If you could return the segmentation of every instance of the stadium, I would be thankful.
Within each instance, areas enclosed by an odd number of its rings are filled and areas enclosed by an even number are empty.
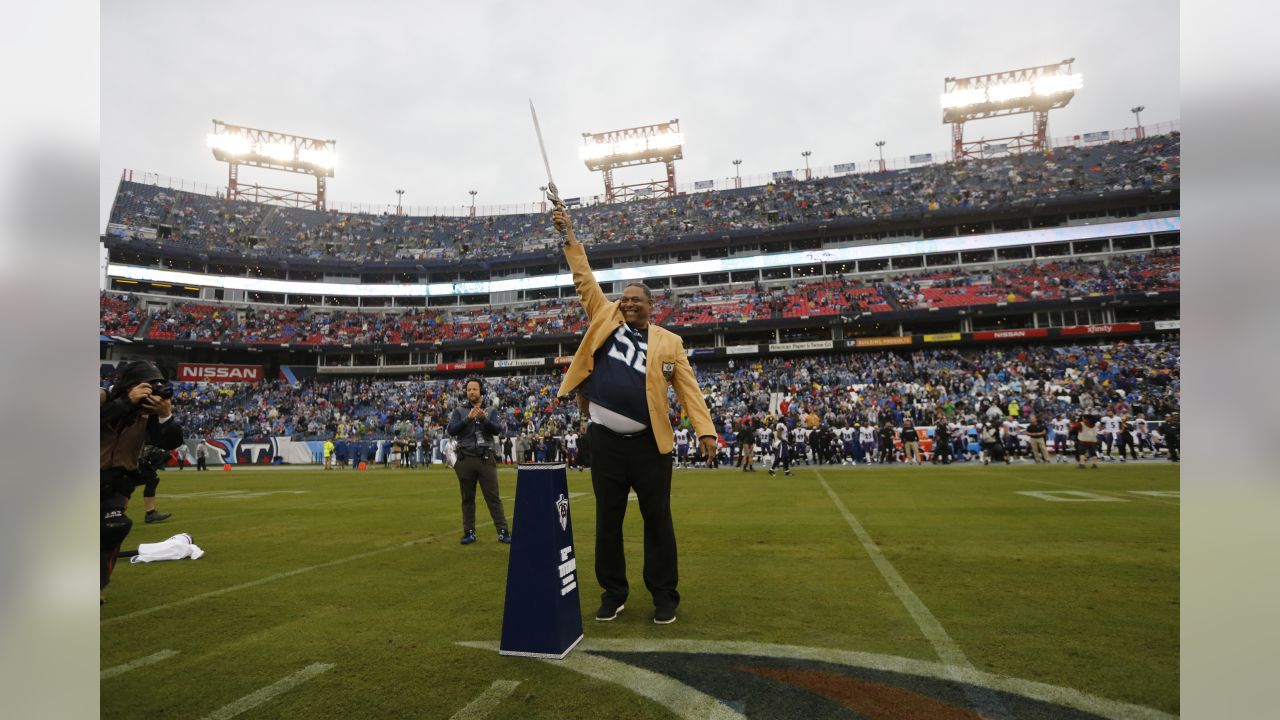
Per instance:
[[[1179,715],[1180,130],[1176,120],[1116,127],[1049,134],[1048,117],[1085,91],[1069,61],[943,82],[943,116],[953,138],[947,151],[826,166],[782,168],[761,175],[677,181],[677,163],[698,144],[674,121],[583,135],[579,163],[602,176],[603,190],[560,200],[549,176],[532,204],[446,207],[362,206],[333,201],[335,141],[213,121],[208,161],[227,165],[225,185],[121,168],[100,242],[99,374],[105,398],[133,361],[150,361],[164,374],[184,439],[164,457],[145,520],[136,491],[126,551],[183,533],[206,553],[196,561],[115,563],[101,608],[102,717],[795,718],[1167,718]],[[715,433],[713,455],[699,447],[698,411],[670,392],[670,510],[680,542],[680,622],[655,624],[640,586],[609,623],[596,612],[596,513],[587,427],[601,420],[560,389],[593,322],[551,212],[565,209],[601,291],[612,301],[638,285],[652,298],[651,323],[678,335]],[[471,545],[458,522],[459,437],[448,428],[475,377],[500,429],[492,443],[501,496],[512,513],[523,468],[564,464],[577,541],[582,642],[549,660],[500,653],[511,618],[521,515],[511,514],[511,547],[494,538],[506,529],[479,511]],[[1031,118],[1031,130],[997,140],[966,140],[964,124],[1010,115]],[[642,508],[633,494],[623,531],[633,579],[648,549]],[[627,168],[661,164],[662,178],[626,185]],[[281,182],[249,181],[245,168]]]

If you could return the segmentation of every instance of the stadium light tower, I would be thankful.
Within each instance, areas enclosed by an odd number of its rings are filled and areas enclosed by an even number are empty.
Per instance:
[[[229,164],[228,187],[228,199],[275,203],[297,207],[312,207],[322,211],[326,209],[326,179],[334,176],[336,141],[318,139],[234,125],[213,119],[213,133],[207,135],[207,144],[212,150],[215,159]],[[310,192],[253,185],[241,186],[238,179],[240,165],[312,175],[316,178],[316,192]]]
[[[1048,151],[1047,128],[1049,111],[1066,106],[1083,85],[1082,75],[1072,72],[1073,57],[1059,63],[961,78],[949,77],[944,79],[944,92],[941,97],[944,124],[952,124],[953,146],[953,160],[960,161],[968,157],[984,157],[988,151],[1022,154],[1027,151]],[[969,121],[1024,113],[1033,113],[1033,132],[991,140],[964,141],[964,124]]]
[[[878,149],[879,155],[879,172],[885,172],[886,168],[883,156],[883,148],[887,142],[883,140],[879,140],[874,143]]]
[[[475,218],[476,212],[475,199],[478,191],[473,189],[468,191],[471,198],[470,217]]]
[[[583,133],[584,145],[579,152],[589,170],[602,172],[605,186],[605,202],[610,203],[640,195],[674,197],[676,193],[674,161],[682,159],[684,136],[679,127],[678,118],[665,123],[597,133]],[[660,186],[653,182],[624,185],[614,185],[613,169],[663,162],[667,172],[666,182]],[[641,187],[649,189],[644,194],[633,190]]]
[[[548,186],[543,185],[538,187],[542,195],[541,210],[542,213],[546,213],[547,195]]]
[[[395,191],[398,197],[397,200],[397,216],[403,215],[402,202],[403,195],[406,191],[402,189],[396,189]]]
[[[809,158],[812,154],[810,150],[804,150],[801,154],[804,159],[805,163],[805,177],[806,181],[811,180],[811,172],[809,162]]]
[[[743,160],[739,159],[735,159],[731,162],[735,167],[735,188],[740,190],[741,186],[740,166]]]
[[[1145,133],[1140,121],[1140,113],[1145,110],[1145,106],[1140,105],[1131,108],[1131,112],[1135,115],[1136,139],[1140,140],[1145,137]]]

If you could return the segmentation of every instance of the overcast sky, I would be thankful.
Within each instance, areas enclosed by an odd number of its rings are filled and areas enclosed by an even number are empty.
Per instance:
[[[743,176],[804,167],[800,151],[811,150],[813,167],[874,159],[876,140],[886,140],[885,157],[949,150],[950,126],[942,124],[939,100],[944,79],[1051,63],[1072,57],[1086,84],[1067,107],[1050,113],[1051,136],[1131,127],[1131,106],[1144,104],[1143,125],[1179,120],[1178,4],[1166,0],[1015,2],[735,2],[558,3],[554,2],[254,2],[180,3],[169,0],[115,0],[102,4],[101,212],[104,224],[122,168],[151,172],[213,186],[225,186],[227,166],[214,160],[204,141],[212,120],[336,140],[339,161],[328,190],[330,201],[394,206],[400,187],[407,207],[465,206],[476,189],[478,205],[532,203],[545,179],[526,103],[535,100],[557,182],[564,197],[599,195],[603,181],[579,160],[580,134],[679,119],[687,142],[677,166],[677,183],[732,177],[731,159],[741,158]],[[994,137],[1031,128],[1030,115],[968,124],[966,137]],[[312,190],[305,176],[246,169],[241,181]],[[660,164],[617,172],[620,183],[661,178]]]

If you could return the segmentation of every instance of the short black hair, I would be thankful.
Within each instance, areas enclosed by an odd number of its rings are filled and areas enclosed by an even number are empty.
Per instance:
[[[641,282],[632,282],[625,286],[624,289],[635,286],[641,287],[645,294],[648,301],[652,304],[654,301],[653,295],[651,289],[645,284]]]
[[[485,389],[485,384],[482,378],[478,377],[468,377],[464,382],[464,392],[468,387],[470,383],[474,382],[478,384],[482,393]]]

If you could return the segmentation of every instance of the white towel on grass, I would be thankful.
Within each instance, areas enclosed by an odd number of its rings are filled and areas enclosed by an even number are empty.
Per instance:
[[[177,560],[186,558],[199,559],[205,552],[193,543],[191,536],[185,533],[180,533],[160,542],[139,544],[138,554],[130,559],[130,563],[142,563],[169,560]]]

